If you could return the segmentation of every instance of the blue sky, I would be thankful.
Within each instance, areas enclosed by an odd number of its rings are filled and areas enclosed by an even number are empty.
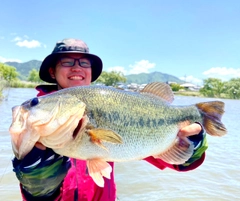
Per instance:
[[[75,0],[43,0],[39,1],[21,0],[9,0],[1,2],[0,23],[0,62],[13,61],[25,62],[33,59],[42,60],[52,51],[56,41],[66,38],[78,38],[83,40],[88,44],[91,53],[95,54],[102,58],[105,71],[114,70],[122,71],[124,74],[158,72],[167,73],[197,84],[203,79],[210,77],[219,78],[223,80],[240,77],[240,0],[129,0],[116,1],[108,0],[93,0],[89,1]]]

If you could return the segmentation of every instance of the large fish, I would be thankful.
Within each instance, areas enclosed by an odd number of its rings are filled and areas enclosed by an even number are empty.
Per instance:
[[[87,160],[88,171],[98,186],[104,186],[103,176],[109,178],[111,171],[111,166],[105,161],[112,161],[117,162],[143,159],[149,156],[153,156],[172,164],[182,164],[192,156],[194,149],[194,144],[185,137],[179,137],[178,134],[179,129],[194,122],[198,122],[202,124],[207,133],[213,136],[221,136],[226,133],[226,129],[220,120],[224,111],[224,103],[220,101],[205,102],[187,106],[176,106],[170,105],[174,98],[171,88],[167,84],[159,83],[154,83],[147,85],[141,92],[128,92],[110,87],[96,86],[84,86],[68,88],[43,96],[29,100],[21,105],[13,108],[13,120],[10,129],[14,153],[20,159],[24,157],[33,147],[36,142],[40,142],[47,147],[52,148],[56,153],[75,158]]]

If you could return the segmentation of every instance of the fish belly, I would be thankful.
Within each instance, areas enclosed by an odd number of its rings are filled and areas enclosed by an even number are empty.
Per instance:
[[[90,138],[87,134],[82,135],[80,139],[76,139],[68,144],[68,145],[61,149],[55,150],[58,153],[66,156],[80,159],[85,160],[99,158],[103,159],[107,161],[112,161],[117,162],[135,160],[142,159],[152,155],[156,155],[160,154],[172,146],[176,138],[178,130],[177,126],[172,126],[166,129],[165,127],[164,133],[159,130],[159,132],[155,132],[149,131],[145,133],[141,132],[131,134],[127,133],[120,135],[122,137],[123,143],[119,144],[115,144],[107,142],[101,142],[102,147],[92,142]]]

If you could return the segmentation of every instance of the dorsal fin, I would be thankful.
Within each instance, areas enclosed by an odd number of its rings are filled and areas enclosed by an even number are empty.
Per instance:
[[[155,82],[148,84],[139,92],[142,93],[150,95],[154,95],[157,96],[166,101],[169,103],[172,103],[174,99],[174,95],[171,88],[168,84],[159,82]]]

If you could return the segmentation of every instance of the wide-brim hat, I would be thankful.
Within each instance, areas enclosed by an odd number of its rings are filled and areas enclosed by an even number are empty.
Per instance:
[[[81,40],[77,39],[65,39],[57,42],[53,52],[44,59],[40,67],[39,75],[42,80],[49,83],[56,83],[56,80],[51,77],[49,72],[49,68],[51,67],[55,67],[56,63],[57,60],[60,54],[71,53],[80,53],[86,55],[86,57],[90,59],[91,62],[92,76],[91,82],[95,81],[100,75],[102,71],[103,63],[102,65],[102,61],[98,56],[89,53],[89,49],[86,43]]]

